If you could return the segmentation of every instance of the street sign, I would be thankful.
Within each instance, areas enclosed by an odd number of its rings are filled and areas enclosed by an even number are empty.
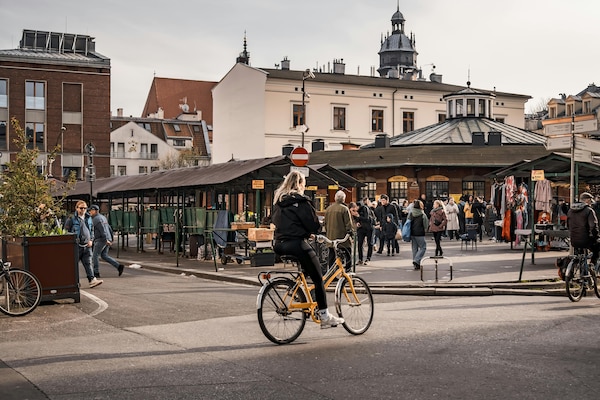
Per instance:
[[[308,177],[309,175],[309,169],[308,167],[304,167],[290,166],[290,172],[294,171],[302,173],[305,177]]]
[[[592,120],[579,121],[573,122],[573,133],[577,134],[580,133],[590,133],[594,132],[598,130],[597,119],[590,119]],[[547,136],[562,134],[566,134],[571,133],[571,128],[572,124],[570,121],[565,123],[553,124],[544,126],[544,134]]]
[[[533,170],[532,169],[531,174],[532,181],[541,181],[545,179],[545,171],[543,170]]]
[[[308,162],[309,158],[309,154],[307,150],[303,147],[297,147],[292,150],[292,151],[290,155],[291,160],[294,165],[300,167],[304,167]]]
[[[554,150],[569,149],[571,148],[571,136],[564,136],[566,137],[547,138],[546,141],[545,145],[546,149],[552,151]]]
[[[591,163],[592,161],[592,151],[582,150],[576,148],[575,150],[574,148],[574,160],[578,162],[584,162]]]

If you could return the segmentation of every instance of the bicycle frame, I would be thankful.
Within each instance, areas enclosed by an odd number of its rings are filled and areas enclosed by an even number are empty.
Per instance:
[[[280,299],[283,305],[285,303],[289,311],[301,310],[308,313],[315,323],[319,323],[316,311],[318,304],[313,298],[312,292],[315,288],[315,284],[308,284],[304,273],[298,264],[298,273],[287,272],[295,283],[291,292],[286,294],[285,298]],[[352,280],[353,273],[346,272],[340,256],[336,252],[335,267],[329,269],[323,278],[323,284],[326,291],[336,279],[345,278],[350,286],[353,299],[358,304],[360,301],[357,296]],[[280,272],[270,271],[265,273],[261,272],[259,275],[259,282],[263,283],[261,277],[269,283],[278,279],[288,279],[281,277],[270,278],[272,274],[282,273]],[[295,302],[295,300],[298,290],[304,291],[306,302]],[[335,241],[334,247],[337,251],[337,245],[347,240],[347,238]],[[345,293],[346,298],[349,300],[348,293]]]

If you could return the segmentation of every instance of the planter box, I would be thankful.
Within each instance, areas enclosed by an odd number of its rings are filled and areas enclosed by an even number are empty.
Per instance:
[[[80,302],[78,256],[78,248],[73,234],[52,236],[8,238],[2,240],[2,256],[6,261],[10,261],[13,267],[27,270],[33,273],[40,281],[42,288],[42,301],[50,301],[58,299],[72,298],[76,303]]]

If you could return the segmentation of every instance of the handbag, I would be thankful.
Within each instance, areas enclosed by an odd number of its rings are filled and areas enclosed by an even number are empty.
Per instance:
[[[407,219],[402,228],[401,232],[402,240],[406,242],[410,242],[411,238],[411,219]]]
[[[436,226],[442,225],[441,224],[442,222],[436,218],[434,216],[433,220],[433,224]]]

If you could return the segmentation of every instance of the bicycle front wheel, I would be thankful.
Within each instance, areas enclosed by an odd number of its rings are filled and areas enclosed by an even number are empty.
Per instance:
[[[582,298],[585,288],[585,281],[582,277],[580,265],[577,261],[572,261],[567,268],[566,278],[565,276],[566,290],[567,294],[570,300],[574,302],[578,302]]]
[[[10,269],[5,274],[0,282],[2,286],[0,289],[0,311],[9,316],[23,316],[33,311],[39,304],[41,300],[41,285],[38,279],[30,272],[18,269]]]
[[[595,268],[595,266],[589,264],[588,268],[589,268],[591,283],[594,291],[597,297],[600,298],[600,294],[598,286],[598,274]]]
[[[343,327],[351,334],[358,335],[366,332],[371,325],[374,313],[374,306],[373,297],[369,287],[365,280],[357,276],[351,276],[350,281],[345,278],[341,278],[336,287],[335,296],[335,304],[338,315],[344,319]]]
[[[306,302],[306,296],[302,290],[298,290],[294,293],[295,282],[289,279],[279,279],[271,282],[262,287],[257,299],[257,314],[259,325],[264,335],[271,341],[277,344],[285,344],[290,343],[299,337],[305,326],[307,316],[303,309],[290,309],[290,303],[302,303]]]

